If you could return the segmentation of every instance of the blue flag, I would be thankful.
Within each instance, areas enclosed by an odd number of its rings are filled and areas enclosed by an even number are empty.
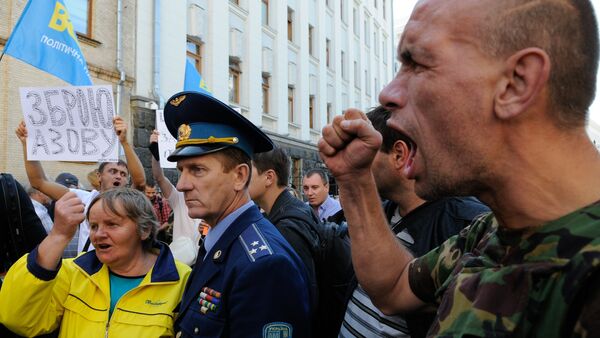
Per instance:
[[[86,62],[78,44],[77,38],[66,7],[63,0],[47,1],[29,0],[6,45],[3,52],[60,78],[73,85],[92,85]]]
[[[184,84],[184,91],[194,91],[204,93],[202,94],[212,95],[204,81],[201,76],[196,69],[189,59],[186,59],[185,77]]]

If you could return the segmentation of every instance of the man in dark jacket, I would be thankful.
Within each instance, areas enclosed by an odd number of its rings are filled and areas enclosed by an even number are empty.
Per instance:
[[[312,256],[314,249],[318,244],[318,235],[313,228],[318,220],[307,205],[293,196],[288,190],[289,164],[289,158],[282,148],[277,148],[272,151],[256,154],[252,162],[252,177],[249,189],[250,196],[264,211],[267,217],[277,228],[291,245],[302,260],[308,272],[311,283],[316,288],[315,275],[315,263]],[[286,218],[293,210],[294,218]]]
[[[309,276],[311,287],[311,297],[317,309],[313,321],[313,332],[320,337],[336,337],[343,315],[344,305],[342,301],[336,302],[335,297],[328,295],[326,290],[319,293],[319,246],[321,242],[319,229],[324,230],[328,225],[320,223],[318,219],[309,206],[293,196],[288,189],[288,184],[290,161],[286,153],[281,148],[276,148],[272,151],[256,154],[252,160],[253,167],[251,183],[249,189],[250,196],[265,212],[267,218],[272,222],[294,249],[304,263]],[[326,289],[329,285],[321,284]],[[350,261],[349,251],[347,260]],[[322,282],[326,283],[323,277]]]
[[[12,175],[5,173],[1,173],[0,178],[0,288],[2,284],[2,279],[5,273],[12,264],[24,254],[34,249],[46,236],[46,232],[41,222],[36,213],[33,205],[26,191],[19,182],[14,179]],[[12,333],[0,323],[0,337],[19,337]]]

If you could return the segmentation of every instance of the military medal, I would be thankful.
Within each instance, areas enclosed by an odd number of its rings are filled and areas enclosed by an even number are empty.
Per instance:
[[[206,314],[209,311],[216,312],[218,305],[220,302],[221,293],[205,286],[200,293],[198,300],[199,305],[201,306],[200,310],[202,314]]]

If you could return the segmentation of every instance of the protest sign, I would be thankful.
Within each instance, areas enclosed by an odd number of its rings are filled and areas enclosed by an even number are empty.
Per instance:
[[[169,132],[164,120],[163,110],[156,110],[156,128],[159,133],[159,140],[158,142],[160,158],[160,166],[163,168],[176,168],[176,163],[167,161],[167,157],[175,150],[175,146],[177,141]]]
[[[114,129],[112,120],[115,115],[112,86],[83,86],[44,88],[20,88],[21,105],[24,118],[28,130],[27,155],[29,160],[48,160],[104,162],[117,162],[119,141]]]

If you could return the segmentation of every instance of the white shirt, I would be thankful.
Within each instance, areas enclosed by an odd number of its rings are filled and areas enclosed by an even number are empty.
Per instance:
[[[49,216],[47,208],[44,205],[37,201],[33,199],[31,199],[33,205],[36,213],[39,218],[41,221],[43,226],[47,233],[51,233],[50,232],[53,226],[53,222],[50,216]]]
[[[77,250],[78,254],[82,252],[86,242],[88,240],[90,231],[89,228],[89,224],[86,218],[79,226],[79,233]],[[99,193],[96,189],[90,192],[85,190],[79,189],[70,189],[70,191],[75,192],[85,206],[84,214],[87,214],[88,207],[90,203]],[[88,251],[94,248],[91,242]]]

